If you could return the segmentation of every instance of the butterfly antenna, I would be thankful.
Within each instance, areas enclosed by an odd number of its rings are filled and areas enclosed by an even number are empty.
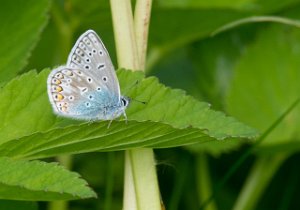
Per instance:
[[[131,98],[131,100],[137,102],[141,103],[145,105],[147,104],[147,102],[138,100],[136,99]]]
[[[126,93],[134,87],[139,84],[140,81],[138,80],[136,80],[134,84],[133,84],[128,88],[127,89],[125,92],[125,95],[128,95]],[[138,100],[133,98],[130,98],[131,101],[133,101],[141,103],[145,105],[147,104],[147,102]]]

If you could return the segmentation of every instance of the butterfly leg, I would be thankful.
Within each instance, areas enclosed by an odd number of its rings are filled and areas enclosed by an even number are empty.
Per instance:
[[[125,119],[126,125],[128,122],[127,116],[125,111],[125,109],[123,112],[123,115]]]
[[[107,128],[108,130],[111,125],[113,120],[114,119],[110,120],[108,125]]]

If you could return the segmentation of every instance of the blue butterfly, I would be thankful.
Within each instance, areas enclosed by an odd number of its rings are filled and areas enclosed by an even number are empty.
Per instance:
[[[121,96],[119,83],[112,62],[106,49],[98,35],[92,30],[88,30],[79,37],[69,55],[66,66],[61,66],[55,69],[49,74],[47,82],[48,94],[49,98],[55,113],[61,116],[77,119],[93,121],[96,120],[112,120],[123,114],[126,120],[127,119],[125,111],[130,102],[129,97]]]

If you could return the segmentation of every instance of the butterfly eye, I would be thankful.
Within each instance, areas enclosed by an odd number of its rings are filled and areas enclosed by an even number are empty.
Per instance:
[[[103,51],[101,50],[99,50],[99,54],[102,56],[103,55]]]
[[[90,69],[90,66],[89,65],[85,65],[85,69]]]
[[[93,96],[91,95],[88,96],[90,100],[93,100]]]
[[[123,106],[127,107],[125,106],[127,106],[127,101],[123,98],[121,99]]]
[[[86,62],[90,63],[91,62],[89,58],[88,59],[87,57]]]
[[[91,104],[88,102],[85,103],[86,107],[90,107]]]

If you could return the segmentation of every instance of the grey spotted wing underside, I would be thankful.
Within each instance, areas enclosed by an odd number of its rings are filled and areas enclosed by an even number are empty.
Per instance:
[[[52,71],[49,76],[47,81],[48,85],[48,93],[50,101],[56,113],[60,115],[74,118],[79,119],[86,119],[90,120],[95,119],[106,119],[107,114],[105,108],[117,103],[117,98],[108,91],[99,81],[95,80],[90,72],[86,72],[76,69],[66,67],[62,66]]]
[[[116,76],[115,71],[108,53],[97,34],[93,30],[89,30],[80,36],[69,55],[67,65],[59,67],[53,70],[48,77],[48,93],[50,101],[56,113],[63,116],[79,119],[93,120],[104,119],[113,119],[118,116],[123,112],[120,101],[120,90],[118,80]]]
[[[96,78],[100,81],[102,81],[102,85],[105,86],[114,94],[120,99],[120,90],[118,80],[112,63],[108,53],[104,45],[101,40],[95,32],[90,29],[80,36],[72,49],[67,62],[67,66],[72,68],[79,69],[86,72],[91,72],[95,78]]]

